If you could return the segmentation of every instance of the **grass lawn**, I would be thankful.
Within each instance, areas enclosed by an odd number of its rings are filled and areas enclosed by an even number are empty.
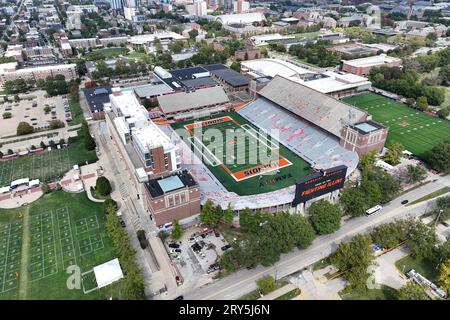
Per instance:
[[[219,130],[222,134],[221,140],[217,141],[214,140],[215,136],[209,138],[203,137],[200,142],[203,143],[203,161],[220,182],[230,191],[235,192],[240,195],[246,195],[264,193],[280,189],[292,185],[300,178],[311,174],[312,172],[308,163],[280,144],[278,149],[272,149],[273,145],[270,138],[267,140],[258,136],[258,129],[249,123],[242,117],[234,112],[224,114],[220,114],[198,120],[198,121],[213,119],[221,117],[231,117],[233,121],[222,122],[206,126],[197,130],[201,130],[206,133],[210,129],[214,129]],[[272,169],[273,174],[259,174],[259,173],[247,175],[250,170],[259,166],[268,164],[268,160],[257,156],[257,151],[251,152],[252,148],[258,148],[256,141],[256,136],[260,142],[258,146],[265,145],[269,146],[271,151],[267,154],[268,157],[272,151],[278,162],[287,164],[286,166]],[[248,136],[252,136],[255,138],[249,139],[234,139],[226,135],[227,130],[242,130],[243,127],[249,132]],[[198,150],[202,149],[199,139],[190,138],[191,150],[195,150],[198,155]],[[193,120],[175,124],[172,127],[187,130],[183,127],[193,123]],[[192,141],[195,141],[195,149]],[[230,148],[231,152],[227,152]],[[251,158],[255,155],[255,159]],[[216,158],[211,155],[214,154]]]
[[[68,102],[69,102],[69,106],[71,110],[72,116],[72,121],[69,122],[69,126],[71,126],[79,124],[84,120],[83,112],[81,108],[80,104],[78,101],[74,100],[69,97]]]
[[[450,192],[450,187],[446,186],[436,191],[422,197],[416,200],[415,200],[405,206],[408,206],[419,203],[424,201],[429,200],[444,194]]]
[[[259,289],[257,289],[253,291],[240,297],[238,300],[256,300],[260,298],[261,298],[261,296],[259,292]],[[288,284],[288,281],[284,280],[278,280],[276,284],[276,288],[272,292]]]
[[[300,295],[301,291],[299,288],[296,288],[286,293],[275,299],[273,300],[290,300]]]
[[[127,57],[131,59],[140,60],[144,59],[148,55],[144,52],[143,52],[134,51],[129,53],[128,52]]]
[[[355,292],[349,291],[348,286],[339,292],[339,294],[343,300],[397,300],[396,295],[396,290],[390,287],[382,285],[380,289],[371,289],[367,290],[364,294],[362,294]]]
[[[118,48],[114,47],[112,48],[108,48],[92,51],[93,52],[101,52],[105,58],[112,58],[117,57],[121,55],[125,55],[128,53],[128,49],[127,48],[117,47]],[[92,55],[91,51],[84,56],[85,61],[86,60],[91,60],[92,56]]]
[[[5,269],[0,267],[0,280],[6,275],[10,280],[12,272],[14,282],[0,282],[0,299],[105,299],[116,294],[117,284],[85,294],[81,289],[68,289],[66,283],[70,274],[66,272],[69,265],[78,265],[82,273],[89,271],[95,266],[110,260],[116,257],[113,247],[105,228],[105,217],[102,211],[102,204],[94,203],[88,200],[85,193],[72,194],[61,191],[57,191],[44,196],[28,206],[9,210],[0,209],[0,227],[4,230],[8,229],[9,237],[3,233],[0,238],[7,247],[0,247],[0,256],[5,253],[8,257]],[[11,253],[11,247],[19,248],[14,257]],[[11,222],[22,227],[11,229]],[[20,235],[20,237],[11,238],[11,234]],[[92,278],[88,286],[93,287]],[[11,261],[19,261],[15,265]],[[9,290],[5,292],[5,285]]]
[[[95,150],[89,151],[85,149],[82,137],[78,136],[69,139],[69,146],[64,149],[57,149],[39,154],[30,155],[21,157],[14,160],[7,160],[0,161],[0,186],[8,185],[14,180],[22,178],[39,179],[45,182],[52,182],[59,179],[76,164],[83,164],[87,161],[90,163],[97,161]]]
[[[435,283],[437,282],[439,275],[439,271],[432,263],[427,260],[423,259],[416,259],[411,256],[407,256],[395,262],[396,268],[405,274],[413,269],[429,280]]]
[[[385,97],[372,93],[366,93],[346,98],[343,101],[360,108],[366,110],[373,116],[374,120],[388,127],[389,127],[388,142],[394,140],[400,143],[408,150],[423,159],[426,159],[428,152],[437,144],[450,138],[450,122],[446,120],[431,116]]]

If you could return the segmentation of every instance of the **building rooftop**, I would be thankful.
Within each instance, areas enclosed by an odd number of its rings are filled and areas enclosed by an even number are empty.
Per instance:
[[[159,147],[163,147],[165,154],[176,147],[171,141],[169,137],[163,132],[161,130],[153,121],[149,121],[147,126],[142,127],[133,129],[132,136],[133,134],[133,142],[139,144],[141,150],[146,151]]]
[[[403,61],[399,58],[393,57],[388,56],[384,54],[369,57],[350,60],[342,60],[348,65],[350,65],[356,67],[371,67],[380,65],[388,63],[399,62]]]
[[[184,92],[176,93],[160,96],[157,98],[160,106],[163,112],[168,113],[180,112],[203,107],[211,105],[222,104],[229,102],[229,99],[225,92],[223,88],[219,86],[205,88],[189,92]]]
[[[218,69],[209,71],[213,74],[213,75],[227,83],[229,85],[233,87],[235,87],[244,86],[249,84],[249,79],[245,76],[238,72],[232,69],[226,68],[224,69]]]
[[[134,88],[134,91],[137,96],[142,99],[146,98],[147,99],[157,96],[174,92],[172,88],[169,86],[165,84],[157,84],[153,85],[149,85],[139,86]]]
[[[187,170],[183,170],[172,175],[168,177],[149,180],[145,185],[153,198],[158,197],[176,190],[186,187],[192,187],[198,185],[192,176]]]
[[[103,111],[104,104],[110,102],[110,100],[109,96],[111,93],[111,87],[109,86],[107,87],[102,87],[82,89],[91,112],[96,112]]]

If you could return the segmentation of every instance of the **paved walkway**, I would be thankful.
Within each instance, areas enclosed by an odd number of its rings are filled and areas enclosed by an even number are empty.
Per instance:
[[[331,271],[328,266],[327,268],[321,270],[315,271],[313,274],[310,270],[304,271],[299,275],[295,278],[291,278],[291,282],[293,281],[300,288],[302,292],[301,296],[297,298],[304,300],[341,300],[341,299],[338,293],[340,291],[346,286],[346,281],[341,278],[330,280],[324,280],[323,274]]]
[[[15,195],[10,193],[0,196],[0,208],[8,209],[17,208],[26,205],[39,199],[43,194],[39,186],[31,189],[27,191],[15,194]]]
[[[258,299],[259,300],[273,300],[293,290],[297,288],[296,286],[290,283],[291,284],[288,284]]]
[[[402,246],[389,252],[377,257],[375,260],[378,266],[375,272],[375,278],[377,283],[383,284],[398,290],[407,283],[406,278],[395,266],[395,262],[408,255],[408,253],[405,247]]]

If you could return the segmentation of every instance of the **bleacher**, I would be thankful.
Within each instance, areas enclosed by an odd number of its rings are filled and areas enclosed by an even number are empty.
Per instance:
[[[272,129],[278,129],[278,137],[271,135],[286,147],[305,160],[314,168],[319,169],[325,169],[345,164],[348,168],[347,174],[353,172],[358,163],[358,155],[354,152],[348,150],[340,146],[338,138],[330,134],[325,132],[314,125],[282,108],[264,98],[259,98],[237,112],[256,126],[269,134]]]

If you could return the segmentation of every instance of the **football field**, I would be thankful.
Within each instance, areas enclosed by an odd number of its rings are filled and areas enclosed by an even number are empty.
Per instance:
[[[208,167],[220,182],[229,190],[241,195],[263,193],[275,190],[294,184],[296,180],[311,173],[309,164],[273,139],[250,124],[236,113],[227,113],[201,119],[195,122],[190,121],[174,125],[174,127],[183,128],[189,132],[191,149]]]
[[[389,128],[389,132],[387,141],[396,141],[402,144],[405,149],[424,159],[427,157],[427,153],[436,145],[443,141],[450,139],[450,122],[446,120],[431,116],[385,97],[372,93],[366,93],[342,99],[343,101],[367,111],[372,115],[374,120]]]

